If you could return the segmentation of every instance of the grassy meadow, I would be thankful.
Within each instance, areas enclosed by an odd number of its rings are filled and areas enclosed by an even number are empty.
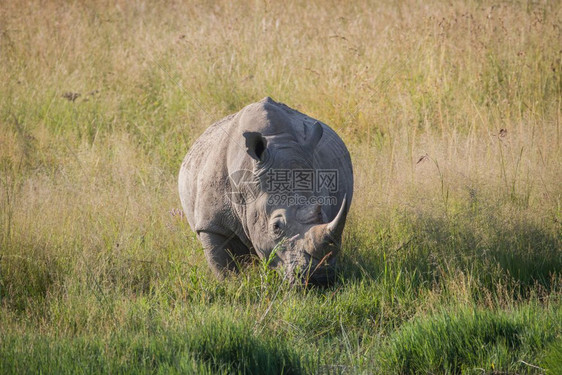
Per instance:
[[[558,1],[337,1],[285,2],[263,1],[112,1],[0,0],[0,373],[204,373],[301,374],[562,374],[562,4]],[[177,191],[177,173],[188,148],[210,124],[267,95],[331,125],[345,141],[352,155],[356,184],[336,285],[323,289],[293,288],[258,261],[223,283],[212,277],[200,246],[183,217]]]

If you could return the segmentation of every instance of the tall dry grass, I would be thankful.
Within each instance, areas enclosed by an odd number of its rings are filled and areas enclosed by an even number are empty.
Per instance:
[[[365,339],[375,330],[377,338],[389,335],[404,322],[459,304],[490,309],[559,300],[560,289],[562,214],[562,161],[560,131],[562,94],[561,31],[562,8],[559,2],[367,2],[187,2],[100,1],[16,1],[0,3],[0,303],[3,332],[112,336],[111,332],[146,332],[148,326],[171,327],[183,320],[193,304],[203,316],[230,305],[247,321],[264,321],[265,333],[282,335],[296,346],[338,346],[342,363],[359,368],[374,368],[363,356],[382,342]],[[191,144],[211,123],[267,95],[328,123],[342,136],[351,152],[357,184],[344,253],[343,280],[337,291],[318,296],[288,291],[280,297],[264,285],[255,285],[255,269],[227,287],[213,280],[196,241],[177,209],[176,175],[182,159]],[[261,320],[263,311],[276,302],[271,319]],[[328,343],[309,342],[308,331]],[[315,310],[296,308],[308,302]]]

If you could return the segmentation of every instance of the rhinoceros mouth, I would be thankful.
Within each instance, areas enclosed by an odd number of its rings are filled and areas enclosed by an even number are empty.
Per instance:
[[[327,286],[333,283],[336,278],[336,258],[330,254],[329,254],[320,260],[313,257],[305,253],[304,258],[304,264],[299,265],[295,264],[288,271],[290,281],[294,284],[305,286]]]
[[[326,287],[334,284],[336,280],[336,274],[335,270],[331,269],[325,269],[320,272],[318,271],[313,274],[307,279],[303,280],[305,286],[313,286]]]
[[[336,279],[336,272],[334,267],[330,266],[323,266],[315,269],[314,272],[309,272],[301,273],[297,279],[298,283],[304,286],[328,286],[334,283]]]

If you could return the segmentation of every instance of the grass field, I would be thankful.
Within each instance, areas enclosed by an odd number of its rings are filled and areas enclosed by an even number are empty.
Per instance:
[[[245,2],[53,1],[0,1],[0,373],[148,373],[491,374],[562,374],[562,4],[558,1],[379,1]],[[206,264],[202,249],[180,212],[176,178],[184,154],[208,125],[267,95],[329,124],[341,135],[351,152],[357,186],[345,235],[338,282],[327,289],[292,288],[259,262],[224,283],[216,280]]]

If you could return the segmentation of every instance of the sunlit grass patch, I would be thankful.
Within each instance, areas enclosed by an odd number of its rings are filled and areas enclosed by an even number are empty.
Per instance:
[[[536,373],[540,364],[534,359],[542,357],[546,347],[558,337],[562,329],[559,302],[545,310],[532,306],[506,311],[494,311],[472,310],[466,307],[456,310],[443,312],[437,315],[423,318],[419,317],[401,327],[389,337],[388,344],[380,358],[385,358],[385,366],[390,371],[398,373],[420,373],[424,372],[467,373],[477,370],[486,372],[493,371]]]

